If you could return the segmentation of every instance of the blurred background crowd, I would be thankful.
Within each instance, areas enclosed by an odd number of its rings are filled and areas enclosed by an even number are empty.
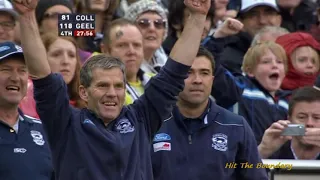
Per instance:
[[[258,145],[270,146],[267,136],[273,124],[281,120],[286,120],[292,113],[289,101],[292,97],[292,93],[299,88],[310,86],[320,86],[319,76],[320,64],[319,54],[320,50],[320,1],[316,0],[213,0],[207,18],[201,41],[203,46],[212,53],[217,65],[213,66],[215,79],[209,96],[220,106],[244,117],[252,129]],[[150,78],[156,75],[165,64],[172,49],[182,32],[186,21],[190,13],[184,4],[183,0],[40,0],[36,10],[36,17],[42,40],[47,52],[48,60],[52,72],[61,73],[67,85],[71,105],[77,108],[84,108],[87,104],[79,97],[78,88],[80,84],[80,69],[87,59],[99,54],[106,54],[120,58],[126,64],[126,75],[127,79],[125,105],[131,104],[143,94],[145,86]],[[95,14],[95,37],[62,37],[58,35],[58,15],[67,13]],[[10,41],[20,45],[19,16],[9,0],[0,0],[0,43]],[[211,43],[220,41],[214,38],[215,31],[229,18],[236,19],[244,25],[238,34],[228,34],[223,40],[223,44],[220,48]],[[33,86],[30,78],[28,82],[28,91],[18,107],[28,116],[39,118],[33,96]],[[284,150],[277,147],[270,153],[261,153],[262,158],[297,159],[296,155],[290,152],[290,144],[278,143],[284,146],[289,146]],[[314,120],[296,121],[310,127],[320,128],[320,115]],[[319,145],[316,150],[308,152],[302,159],[320,159]],[[311,94],[311,102],[313,97],[319,98],[315,92],[307,91],[301,93]],[[116,28],[132,24],[136,26],[127,26],[120,31]],[[310,147],[302,139],[300,145]],[[269,59],[276,55],[276,62]]]

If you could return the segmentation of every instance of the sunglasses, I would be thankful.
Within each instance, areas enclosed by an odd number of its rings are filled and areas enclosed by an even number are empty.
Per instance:
[[[158,29],[164,29],[166,25],[166,21],[162,19],[154,20],[154,21],[147,19],[141,19],[137,21],[138,26],[145,29],[146,28],[150,27],[151,25],[152,22],[154,26],[154,27]]]

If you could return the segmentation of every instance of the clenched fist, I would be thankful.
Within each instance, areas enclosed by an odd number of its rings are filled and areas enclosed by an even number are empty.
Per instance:
[[[231,18],[227,18],[224,22],[220,27],[219,26],[216,32],[215,32],[213,36],[216,38],[221,38],[237,34],[238,33],[242,30],[243,26],[243,24],[239,21],[235,19]]]
[[[15,10],[21,15],[31,12],[35,11],[35,9],[37,5],[39,0],[12,0],[12,4],[13,4]]]
[[[191,13],[198,14],[196,13],[201,14],[202,14],[206,15],[208,12],[210,8],[211,4],[211,1],[213,0],[184,0],[184,3]]]

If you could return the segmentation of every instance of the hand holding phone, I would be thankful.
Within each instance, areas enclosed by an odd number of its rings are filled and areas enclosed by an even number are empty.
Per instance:
[[[305,125],[303,124],[288,124],[288,126],[282,131],[281,135],[284,136],[304,136],[305,134]]]

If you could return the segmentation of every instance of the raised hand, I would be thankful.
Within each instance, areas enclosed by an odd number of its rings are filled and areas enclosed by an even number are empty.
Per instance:
[[[31,12],[35,11],[35,9],[37,5],[39,0],[12,0],[12,4],[13,4],[15,10],[21,15]]]
[[[192,14],[202,14],[206,15],[208,12],[210,8],[211,4],[211,1],[213,0],[184,0],[184,3],[191,13]]]
[[[235,19],[231,18],[227,18],[222,25],[218,27],[218,28],[214,34],[213,36],[216,38],[221,38],[237,34],[238,33],[242,30],[243,26],[243,24],[239,21]]]

